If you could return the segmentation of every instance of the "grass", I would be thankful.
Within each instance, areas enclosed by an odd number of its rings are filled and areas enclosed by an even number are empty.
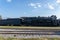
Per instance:
[[[34,29],[60,29],[60,27],[45,27],[39,26],[41,27],[34,26],[36,27],[32,26],[0,26],[0,28],[27,28],[31,29],[29,28]]]
[[[60,40],[60,38],[9,38],[11,37],[7,38],[0,37],[0,40]]]

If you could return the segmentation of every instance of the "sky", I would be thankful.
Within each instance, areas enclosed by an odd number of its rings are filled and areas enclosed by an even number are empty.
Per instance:
[[[59,17],[60,19],[60,0],[0,0],[0,14],[2,17],[3,18],[14,18],[27,17],[25,16],[30,17],[32,17],[37,16],[35,17],[40,16],[47,16],[56,15],[58,19]]]

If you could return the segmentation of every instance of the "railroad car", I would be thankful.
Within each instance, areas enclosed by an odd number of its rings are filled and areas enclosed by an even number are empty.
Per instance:
[[[0,26],[6,26],[7,24],[7,20],[5,19],[1,20],[0,21]]]
[[[0,26],[20,26],[22,21],[21,19],[17,18],[7,18],[9,19],[4,19],[0,20]]]
[[[7,24],[11,26],[11,25],[14,26],[20,26],[22,21],[21,19],[17,18],[9,18],[5,21],[7,21]]]

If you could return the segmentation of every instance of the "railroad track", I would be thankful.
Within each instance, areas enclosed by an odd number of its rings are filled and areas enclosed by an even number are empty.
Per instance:
[[[2,28],[4,29],[0,29],[0,34],[5,34],[3,33],[7,34],[11,34],[9,33],[14,34],[33,34],[46,35],[60,35],[60,29],[50,29],[52,30],[48,29],[35,29],[37,30],[33,29],[24,29],[26,28],[22,29],[18,28],[19,29],[13,28],[8,29],[10,28]]]
[[[41,35],[60,35],[60,29],[34,29],[28,28],[30,29],[24,28],[0,28],[0,35],[3,35],[4,37],[7,36],[9,37],[9,35],[13,36],[12,35],[14,36],[15,35],[21,37],[21,34],[22,35],[26,35],[24,36],[29,35],[29,36],[32,35],[38,35],[38,37]],[[19,36],[19,35],[20,35],[20,36]]]

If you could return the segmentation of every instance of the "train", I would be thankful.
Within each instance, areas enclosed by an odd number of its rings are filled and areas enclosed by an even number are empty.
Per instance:
[[[46,17],[39,17],[41,16],[35,17],[23,17],[17,18],[13,18],[1,19],[0,22],[0,26],[60,26],[60,19],[57,19],[56,15],[51,15],[53,16],[48,17],[50,16]]]

